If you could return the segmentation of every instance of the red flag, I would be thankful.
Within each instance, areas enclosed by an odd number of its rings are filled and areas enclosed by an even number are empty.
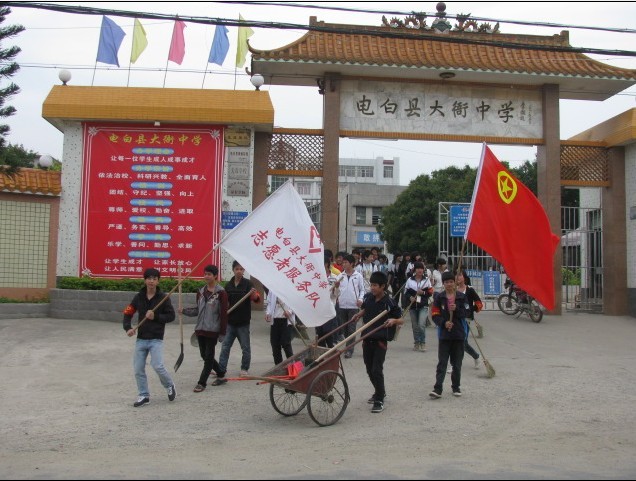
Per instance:
[[[508,276],[549,310],[554,308],[554,291],[553,258],[556,247],[559,243],[559,237],[552,233],[548,218],[542,206],[532,191],[510,174],[485,144],[474,189],[465,238],[482,248],[503,265]]]
[[[182,21],[178,20],[175,20],[170,48],[169,53],[168,60],[180,65],[182,62],[185,54],[185,50],[184,29],[186,28],[186,24]]]

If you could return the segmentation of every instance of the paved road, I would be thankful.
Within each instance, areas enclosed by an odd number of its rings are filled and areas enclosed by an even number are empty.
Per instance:
[[[388,395],[385,412],[371,415],[366,401],[373,390],[365,374],[359,348],[351,360],[342,360],[352,399],[342,419],[332,427],[318,428],[305,410],[288,419],[277,414],[270,405],[267,386],[258,386],[252,381],[234,382],[196,394],[192,392],[202,365],[196,350],[187,343],[192,326],[186,326],[185,360],[175,377],[178,390],[177,400],[171,404],[150,367],[151,404],[137,410],[131,405],[137,395],[132,370],[133,341],[127,338],[118,323],[51,319],[0,320],[0,395],[1,415],[0,479],[116,479],[224,479],[312,479],[316,478],[391,479],[581,479],[632,479],[636,477],[636,350],[636,319],[575,314],[546,318],[539,324],[490,311],[481,316],[485,336],[479,342],[498,374],[490,380],[467,359],[463,374],[463,398],[449,396],[448,378],[443,399],[433,401],[428,398],[434,379],[437,344],[433,329],[427,329],[428,353],[412,352],[412,334],[408,325],[390,346],[385,368]],[[252,329],[254,374],[265,373],[271,366],[268,331],[261,312],[255,312]],[[166,365],[171,368],[180,352],[178,324],[168,326],[166,337]],[[230,360],[230,375],[238,373],[238,344]],[[296,339],[295,350],[304,348]]]

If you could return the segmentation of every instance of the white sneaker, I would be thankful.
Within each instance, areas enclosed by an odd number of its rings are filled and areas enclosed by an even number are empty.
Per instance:
[[[474,360],[474,367],[475,369],[479,369],[480,365],[479,367],[479,358],[475,359]]]
[[[245,377],[249,376],[249,374],[247,370],[241,370],[240,373],[240,377]]]

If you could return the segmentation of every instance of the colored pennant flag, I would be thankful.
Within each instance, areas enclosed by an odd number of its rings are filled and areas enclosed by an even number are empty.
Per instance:
[[[239,26],[238,31],[237,51],[236,56],[236,67],[242,68],[245,63],[246,58],[248,51],[248,44],[247,42],[248,38],[252,36],[254,32],[249,26]],[[239,13],[239,23],[246,21]]]
[[[535,195],[503,166],[488,147],[484,144],[471,204],[465,238],[483,249],[503,265],[507,274],[512,280],[549,310],[555,309],[553,265],[554,253],[560,238],[552,233],[547,215]]]
[[[95,61],[119,66],[118,57],[118,51],[125,35],[125,33],[122,28],[117,25],[114,21],[103,15],[101,28],[97,56]]]
[[[272,194],[218,243],[251,274],[273,290],[279,298],[293,310],[306,326],[311,327],[320,326],[335,316],[335,310],[330,298],[330,287],[324,267],[324,252],[321,240],[310,218],[304,203],[289,180]]]
[[[186,26],[185,22],[179,20],[175,20],[170,48],[169,53],[168,60],[181,65],[185,54],[185,47],[184,30]]]
[[[224,25],[217,25],[216,27],[213,41],[209,55],[208,63],[214,63],[222,66],[229,49],[228,30]]]
[[[148,43],[145,30],[139,20],[135,19],[134,25],[132,45],[130,61],[131,63],[135,63],[141,54],[147,47]]]

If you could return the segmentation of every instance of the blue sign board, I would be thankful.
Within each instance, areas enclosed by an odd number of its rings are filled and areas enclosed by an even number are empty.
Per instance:
[[[380,235],[378,232],[368,231],[367,232],[363,231],[356,232],[356,245],[382,245],[383,241],[380,239]]]
[[[236,211],[222,211],[222,219],[221,217],[222,225],[222,229],[232,229],[238,225],[243,219],[247,217],[248,212]]]
[[[484,295],[489,296],[498,296],[501,292],[501,274],[497,271],[483,271],[483,276]]]
[[[470,269],[466,269],[466,275],[472,279],[479,278],[483,277],[482,276],[482,271],[478,270]]]
[[[450,208],[450,237],[463,237],[465,233],[468,221],[469,210],[470,206],[468,205],[452,205]]]

